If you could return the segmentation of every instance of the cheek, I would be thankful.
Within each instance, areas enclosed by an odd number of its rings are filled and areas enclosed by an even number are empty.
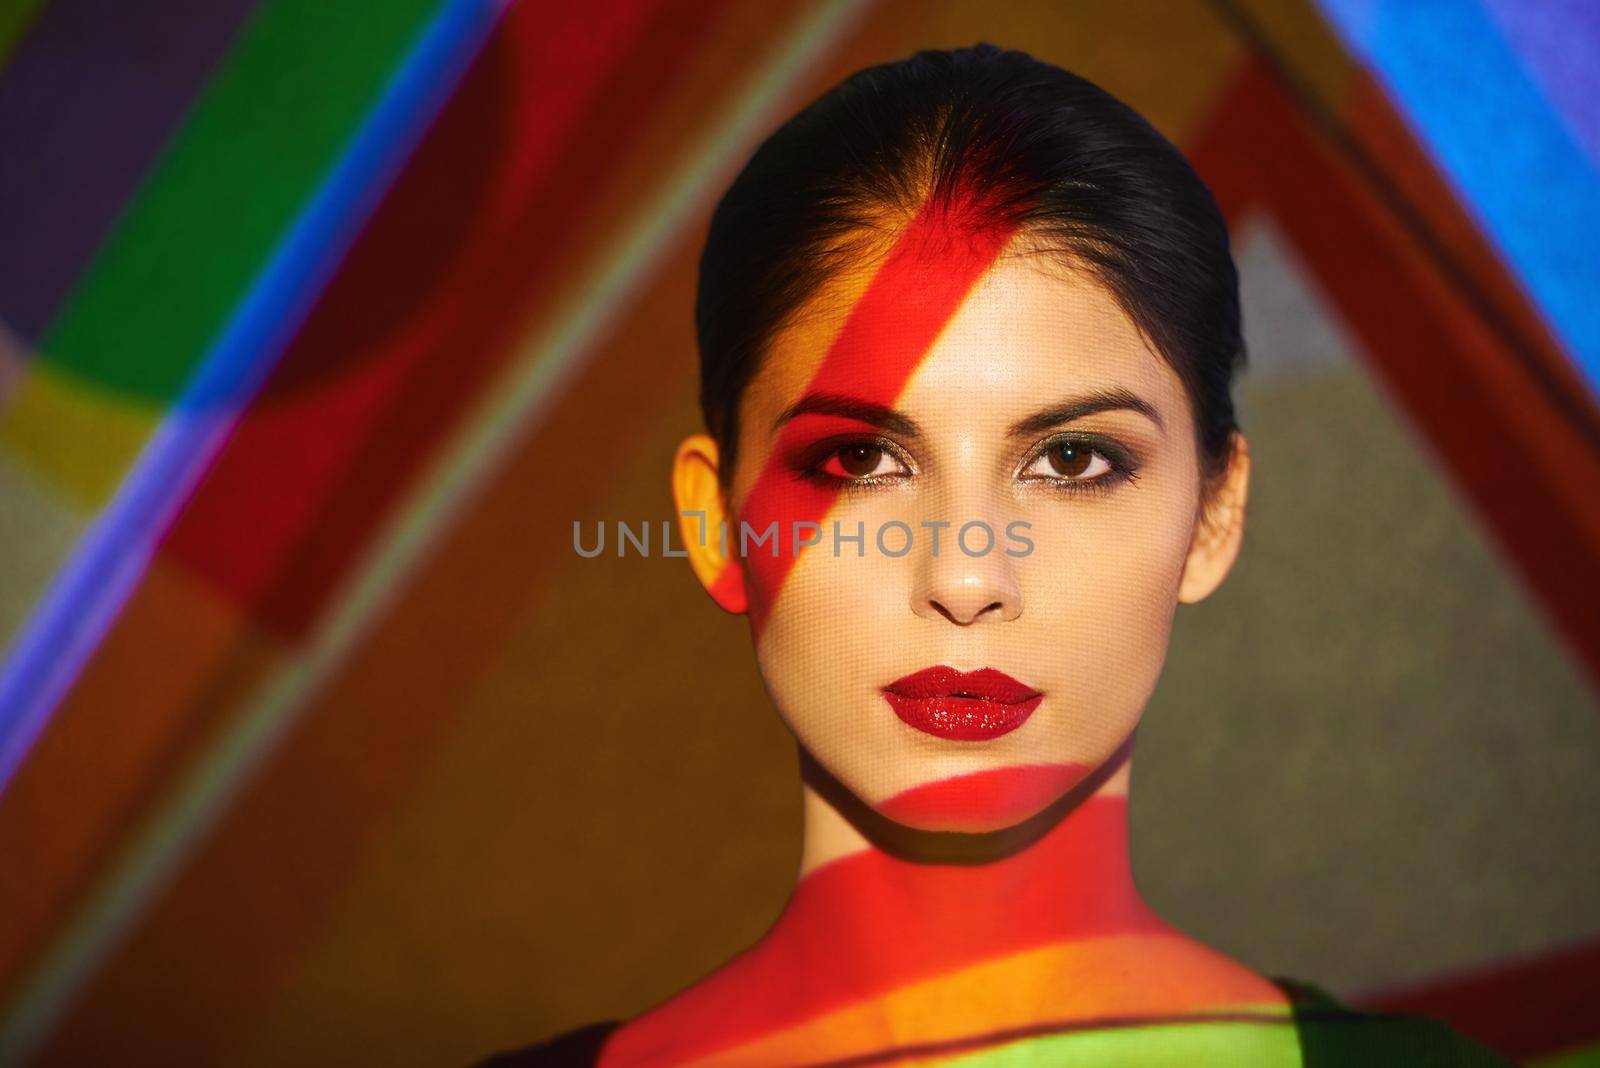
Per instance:
[[[828,515],[834,494],[793,477],[772,464],[747,497],[735,528],[729,531],[730,550],[741,557],[738,563],[748,595],[750,619],[759,643],[766,630],[771,615],[802,557],[813,555],[807,543],[815,539],[818,531],[828,531]]]
[[[1148,493],[1144,498],[1126,497],[1120,502],[1051,502],[1031,510],[1035,551],[1023,564],[1024,617],[1031,614],[1035,625],[1054,635],[1051,674],[1084,705],[1101,710],[1108,718],[1138,717],[1163,664],[1191,527],[1183,495],[1158,497],[1142,486],[1128,493]]]
[[[836,728],[861,728],[862,709],[852,701],[902,672],[882,673],[905,662],[914,642],[908,587],[911,556],[893,557],[879,553],[874,536],[886,520],[900,517],[892,503],[838,502],[819,519],[821,543],[807,548],[782,568],[780,597],[771,577],[776,560],[751,561],[752,603],[769,597],[762,625],[755,633],[758,662],[773,698],[792,729],[803,738]],[[833,525],[838,522],[842,536],[865,535],[864,549],[858,554],[856,543],[835,539]]]

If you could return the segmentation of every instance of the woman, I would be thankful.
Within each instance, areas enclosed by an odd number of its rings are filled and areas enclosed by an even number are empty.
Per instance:
[[[721,608],[748,616],[766,689],[800,747],[805,830],[799,883],[772,929],[740,956],[637,1019],[588,1027],[494,1064],[710,1065],[927,1063],[998,1064],[1502,1064],[1434,1022],[1353,1015],[1307,985],[1264,977],[1167,925],[1144,904],[1129,872],[1126,805],[1134,731],[1158,678],[1176,605],[1205,599],[1226,577],[1240,546],[1250,461],[1229,394],[1243,356],[1236,276],[1222,217],[1181,154],[1131,110],[1084,80],[1018,52],[981,45],[862,70],[791,119],[758,149],[716,208],[701,262],[697,315],[706,429],[679,445],[672,479],[690,565]]]

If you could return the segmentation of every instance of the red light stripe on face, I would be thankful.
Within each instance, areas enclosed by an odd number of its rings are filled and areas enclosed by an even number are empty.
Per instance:
[[[805,391],[838,393],[890,407],[976,282],[995,261],[1016,230],[1012,225],[975,224],[975,205],[970,196],[947,204],[930,200],[914,218],[866,287]],[[748,496],[739,517],[757,538],[776,522],[775,542],[756,547],[752,539],[749,557],[751,586],[745,599],[758,638],[796,557],[794,523],[822,523],[838,492],[795,478],[782,462],[801,442],[805,429],[792,422],[783,428]],[[722,603],[738,603],[737,587],[746,581],[735,559],[717,580]],[[738,529],[729,529],[729,552],[737,554],[740,547]]]

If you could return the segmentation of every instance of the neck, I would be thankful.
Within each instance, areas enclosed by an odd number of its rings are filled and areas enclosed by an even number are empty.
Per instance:
[[[1001,955],[1102,936],[1148,933],[1163,926],[1139,896],[1129,862],[1127,817],[1130,753],[1127,746],[1069,795],[1017,828],[986,835],[933,834],[908,830],[874,815],[802,755],[805,827],[799,882],[768,941],[825,947],[836,978],[843,972],[864,989],[895,987],[915,978]]]
[[[941,835],[900,832],[849,796],[802,752],[802,783],[804,834],[798,881],[803,882],[815,871],[843,858],[874,854],[904,862],[914,872],[918,854],[937,854],[942,847],[947,856],[924,855],[924,862],[970,863],[997,862],[1038,847],[1045,838],[1058,843],[1086,824],[1079,812],[1085,808],[1125,810],[1131,773],[1130,755],[1125,748],[1099,771],[1040,817],[1021,827],[994,835]],[[1100,843],[1108,852],[1094,859],[1094,882],[1115,883],[1122,889],[1134,893],[1128,866],[1126,819],[1118,819],[1115,840]],[[1080,879],[1089,872],[1080,867],[1073,875]]]
[[[1206,951],[1199,953],[1143,903],[1131,876],[1127,841],[1128,745],[1063,799],[1020,826],[999,834],[933,834],[908,830],[870,811],[802,753],[805,831],[800,877],[779,919],[755,945],[688,991],[629,1025],[610,1045],[614,1063],[725,1065],[847,1059],[867,1051],[1061,1025],[1062,1021],[1140,1015],[1158,1018],[1220,1006],[1272,1001],[1275,989]]]

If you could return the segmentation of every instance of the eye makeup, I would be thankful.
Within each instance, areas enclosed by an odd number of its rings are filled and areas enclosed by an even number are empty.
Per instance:
[[[1140,463],[1132,451],[1121,443],[1105,435],[1079,431],[1054,434],[1030,450],[1015,476],[1021,482],[1046,483],[1057,491],[1069,493],[1108,492],[1117,486],[1137,480]],[[899,444],[879,435],[841,434],[821,438],[796,451],[788,463],[795,477],[823,488],[840,490],[863,489],[904,481],[916,474],[916,466]],[[1068,463],[1082,462],[1083,468],[1077,473],[1061,471],[1051,453],[1058,450]],[[1027,470],[1048,457],[1058,473],[1026,474]],[[886,462],[899,466],[899,470],[872,473]],[[1092,471],[1098,466],[1103,470],[1088,477],[1078,477],[1083,471]],[[868,469],[852,475],[851,466]],[[839,473],[828,470],[831,465],[839,468]]]
[[[915,466],[896,443],[879,436],[855,434],[830,436],[819,440],[798,451],[790,465],[796,477],[825,488],[844,490],[901,481],[915,473]],[[902,471],[865,475],[849,475],[848,470],[851,462],[864,463],[874,450],[880,455],[874,466],[880,466],[886,458],[901,467]],[[825,470],[837,460],[846,474],[837,475]]]
[[[1047,484],[1055,491],[1077,494],[1108,492],[1121,485],[1137,481],[1140,464],[1132,451],[1116,440],[1101,434],[1079,431],[1054,434],[1030,450],[1019,471],[1018,481]],[[1105,471],[1088,478],[1075,477],[1066,473],[1029,475],[1024,472],[1058,449],[1075,457],[1087,456],[1089,469],[1093,469],[1095,457],[1103,461]]]

